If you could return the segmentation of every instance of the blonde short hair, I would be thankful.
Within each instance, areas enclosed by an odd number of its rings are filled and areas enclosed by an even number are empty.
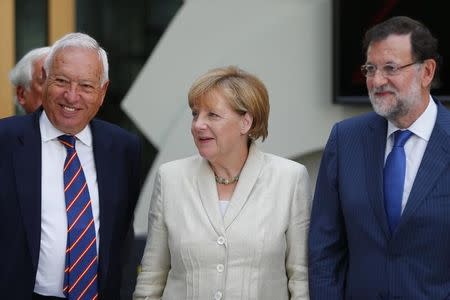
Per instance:
[[[270,108],[268,93],[266,88],[262,81],[255,76],[235,66],[230,66],[213,69],[198,78],[192,85],[189,91],[188,96],[189,105],[191,108],[202,103],[205,95],[215,92],[219,92],[228,101],[231,106],[237,113],[244,114],[248,112],[253,118],[253,122],[248,134],[252,141],[256,140],[261,137],[263,142],[268,134],[268,120]]]

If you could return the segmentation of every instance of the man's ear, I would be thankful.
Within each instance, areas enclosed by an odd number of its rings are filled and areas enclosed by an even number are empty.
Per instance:
[[[16,87],[16,95],[18,103],[23,106],[26,102],[25,93],[26,93],[26,89],[22,86],[20,86],[20,85]]]
[[[424,70],[422,78],[422,83],[424,87],[428,87],[430,86],[434,76],[436,69],[436,61],[433,59],[428,59],[423,62],[424,68]]]
[[[100,105],[102,105],[108,88],[110,82],[109,80],[107,81],[100,87],[100,91],[101,103]]]
[[[252,116],[247,112],[246,112],[241,120],[241,134],[247,134],[251,127],[253,122],[253,116]]]
[[[43,66],[41,69],[41,75],[43,76],[41,76],[43,83],[47,78],[47,74]]]

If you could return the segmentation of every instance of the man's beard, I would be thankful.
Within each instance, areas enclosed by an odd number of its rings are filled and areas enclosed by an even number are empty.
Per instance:
[[[387,84],[369,91],[369,97],[373,108],[376,113],[385,118],[389,120],[394,121],[408,114],[414,106],[421,101],[421,94],[420,85],[418,81],[413,81],[408,91],[402,95],[398,93],[398,91],[391,86]],[[392,94],[387,97],[393,97],[392,100],[388,100],[383,97],[378,97],[374,95],[380,92],[389,92]]]

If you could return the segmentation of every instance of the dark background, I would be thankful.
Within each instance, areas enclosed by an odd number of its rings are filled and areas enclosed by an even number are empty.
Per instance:
[[[353,103],[370,104],[365,83],[365,78],[360,71],[360,66],[365,63],[365,54],[362,50],[362,41],[365,31],[374,25],[393,16],[402,15],[408,16],[424,23],[439,41],[439,52],[443,59],[440,72],[441,86],[432,90],[432,95],[444,102],[450,102],[450,59],[445,59],[450,50],[449,12],[442,7],[442,1],[434,0],[373,0],[369,1],[353,0],[333,0],[333,85],[335,103]]]

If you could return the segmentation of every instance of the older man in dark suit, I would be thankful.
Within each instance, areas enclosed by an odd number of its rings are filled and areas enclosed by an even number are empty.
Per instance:
[[[2,260],[0,270],[0,299],[119,299],[125,238],[132,225],[133,214],[140,190],[140,143],[137,137],[116,126],[93,118],[103,102],[108,85],[108,65],[106,53],[93,38],[81,33],[73,33],[65,36],[54,44],[44,64],[45,76],[43,107],[33,114],[0,120],[0,183],[0,256]]]

